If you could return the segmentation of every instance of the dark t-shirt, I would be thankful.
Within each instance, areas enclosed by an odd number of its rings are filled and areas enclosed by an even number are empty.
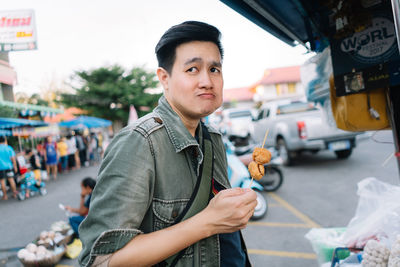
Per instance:
[[[246,255],[242,247],[241,243],[240,232],[238,231],[236,232],[223,234],[219,234],[220,248],[220,267],[241,267],[246,266]],[[221,185],[212,178],[212,188],[210,196],[210,199],[216,195],[220,191],[224,189]],[[197,128],[196,132],[195,137],[199,144],[198,130]]]
[[[92,194],[89,194],[86,199],[84,203],[84,206],[89,209],[90,203],[91,198]],[[85,216],[87,215],[86,213]]]
[[[241,267],[246,266],[246,256],[241,244],[240,231],[231,233],[219,234],[221,262],[220,263],[220,267]],[[212,183],[212,194],[211,192],[212,197],[224,188],[217,183],[213,178]]]

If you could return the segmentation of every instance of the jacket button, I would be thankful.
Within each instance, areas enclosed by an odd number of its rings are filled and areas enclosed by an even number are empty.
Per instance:
[[[176,211],[177,210],[173,211],[171,216],[173,217],[171,218],[176,218],[178,216],[178,212]]]
[[[154,121],[160,124],[164,123],[163,122],[160,118],[156,117],[154,117]]]

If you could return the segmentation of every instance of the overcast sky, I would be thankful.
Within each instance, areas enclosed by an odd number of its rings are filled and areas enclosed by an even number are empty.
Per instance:
[[[30,94],[40,91],[41,86],[47,87],[51,80],[60,80],[68,78],[75,70],[86,70],[113,64],[119,64],[127,68],[142,66],[151,71],[155,71],[157,64],[154,48],[162,34],[171,26],[187,20],[200,20],[218,27],[222,33],[222,42],[225,52],[223,71],[225,82],[225,88],[235,88],[251,85],[261,78],[265,69],[269,68],[296,65],[300,65],[310,56],[305,54],[306,50],[300,46],[294,48],[282,42],[243,17],[218,0],[111,0],[2,0],[0,10],[35,9],[36,25],[38,40],[38,49],[33,51],[22,51],[10,52],[10,64],[17,70],[18,82],[14,92],[24,91]]]

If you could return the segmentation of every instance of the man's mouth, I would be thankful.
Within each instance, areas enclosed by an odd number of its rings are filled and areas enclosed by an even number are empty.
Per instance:
[[[214,97],[216,96],[212,93],[203,93],[201,94],[198,95],[202,98],[209,99],[215,98]]]

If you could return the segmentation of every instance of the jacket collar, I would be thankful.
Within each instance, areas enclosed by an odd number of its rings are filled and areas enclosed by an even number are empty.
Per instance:
[[[176,112],[172,108],[166,99],[165,96],[161,96],[159,100],[158,105],[154,111],[158,115],[160,116],[162,120],[172,144],[174,145],[176,153],[177,153],[190,146],[198,146],[196,139],[191,135]]]

